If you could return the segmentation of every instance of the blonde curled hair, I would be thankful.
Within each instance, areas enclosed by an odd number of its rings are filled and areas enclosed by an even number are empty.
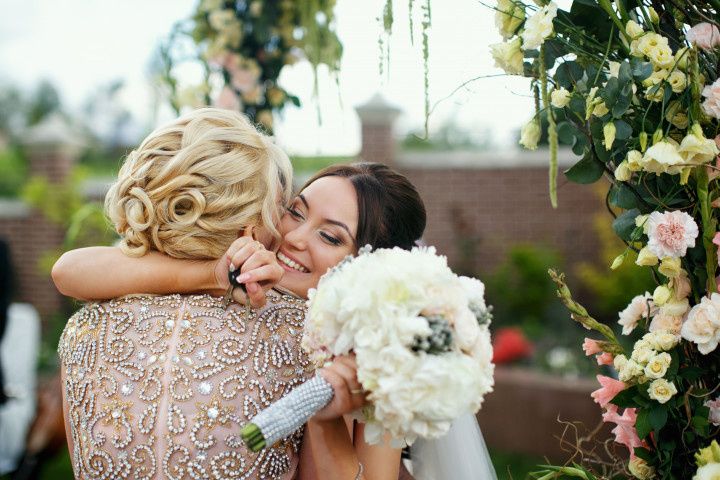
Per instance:
[[[275,225],[280,213],[281,204],[289,201],[291,190],[292,167],[286,154],[267,137],[255,129],[245,116],[237,112],[213,108],[196,110],[153,132],[125,159],[118,176],[105,198],[105,209],[121,238],[121,249],[129,256],[141,256],[153,249],[177,258],[196,259],[220,258],[242,229],[249,226],[264,226],[275,236],[280,237]]]

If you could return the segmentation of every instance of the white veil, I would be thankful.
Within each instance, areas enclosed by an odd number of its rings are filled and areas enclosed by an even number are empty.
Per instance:
[[[453,423],[447,435],[436,439],[417,439],[411,447],[412,475],[417,480],[498,480],[479,427],[475,415],[468,413],[456,419]]]

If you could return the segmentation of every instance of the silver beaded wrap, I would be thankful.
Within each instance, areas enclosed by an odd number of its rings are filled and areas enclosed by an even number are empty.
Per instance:
[[[251,422],[261,430],[267,446],[272,446],[278,441],[289,436],[303,425],[318,411],[330,403],[334,394],[332,386],[321,375],[316,376],[292,390],[289,394],[277,401],[254,417]]]

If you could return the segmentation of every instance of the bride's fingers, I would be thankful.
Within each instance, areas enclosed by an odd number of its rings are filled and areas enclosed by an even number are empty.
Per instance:
[[[233,264],[233,259],[238,252],[245,246],[254,242],[253,238],[245,237],[240,237],[233,241],[233,242],[225,253],[224,258],[227,264],[232,270],[236,269],[240,264]]]
[[[260,285],[265,292],[279,283],[282,278],[284,271],[282,268],[277,265],[269,264],[271,265],[264,265],[241,274],[237,277],[239,282],[246,284],[255,283]]]
[[[253,282],[246,285],[247,294],[251,305],[256,308],[259,308],[265,305],[266,301],[265,291],[257,283]]]
[[[263,248],[259,242],[255,241],[251,241],[247,243],[234,253],[231,259],[231,266],[234,267],[233,272],[237,272],[240,276],[240,272],[245,262],[257,252]]]

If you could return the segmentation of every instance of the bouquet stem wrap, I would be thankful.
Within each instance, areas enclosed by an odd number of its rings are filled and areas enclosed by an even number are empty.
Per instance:
[[[272,446],[278,441],[289,436],[303,425],[318,411],[327,405],[332,399],[334,394],[332,386],[321,375],[318,375],[307,381],[254,417],[252,422],[244,426],[241,430],[241,437],[251,451],[257,452],[268,446]]]

